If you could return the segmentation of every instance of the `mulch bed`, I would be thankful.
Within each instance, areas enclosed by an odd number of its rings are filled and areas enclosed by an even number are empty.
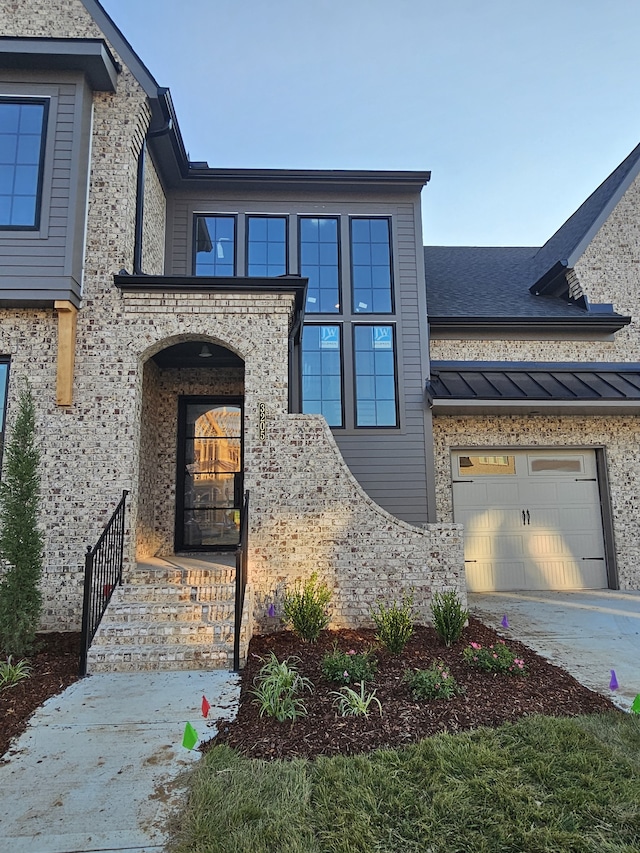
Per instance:
[[[38,650],[30,658],[31,676],[13,686],[0,690],[0,757],[6,752],[12,739],[24,731],[30,716],[45,700],[57,694],[78,679],[78,672],[80,641],[80,633],[57,633],[38,634]]]
[[[585,688],[563,670],[552,665],[525,646],[504,636],[509,647],[526,662],[527,676],[495,675],[470,668],[462,660],[462,650],[471,640],[486,646],[496,642],[500,635],[472,617],[460,641],[450,649],[442,646],[433,627],[419,627],[401,655],[392,656],[382,648],[377,648],[378,671],[368,688],[375,691],[383,710],[382,718],[374,707],[369,717],[338,717],[328,694],[341,686],[327,680],[321,672],[321,659],[338,643],[339,650],[364,652],[375,643],[374,630],[323,631],[316,644],[303,643],[290,631],[255,637],[250,641],[248,661],[242,675],[240,709],[235,721],[220,720],[218,735],[200,746],[204,752],[215,744],[225,743],[248,757],[267,759],[360,753],[386,747],[399,747],[441,732],[452,733],[484,726],[494,727],[533,714],[564,716],[605,712],[617,710],[608,699]],[[315,692],[302,694],[309,714],[292,723],[261,716],[250,692],[262,661],[272,650],[280,661],[295,656],[299,658],[298,670],[313,681]],[[428,669],[436,657],[444,660],[465,694],[449,700],[415,701],[402,680],[405,669]]]

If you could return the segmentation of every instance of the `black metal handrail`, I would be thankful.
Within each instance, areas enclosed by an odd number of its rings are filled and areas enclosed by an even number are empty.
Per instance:
[[[85,561],[84,590],[79,675],[86,676],[88,651],[116,585],[122,585],[122,570],[123,566],[125,506],[128,490],[123,490],[122,497],[94,547],[88,546]]]
[[[242,617],[247,579],[247,557],[248,535],[249,491],[245,492],[241,518],[239,546],[236,551],[236,577],[234,629],[234,647],[233,668],[236,673],[240,670],[240,641]]]

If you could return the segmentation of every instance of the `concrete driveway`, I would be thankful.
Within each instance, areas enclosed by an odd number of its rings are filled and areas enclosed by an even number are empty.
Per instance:
[[[513,592],[468,594],[470,613],[503,635],[523,642],[551,662],[566,670],[585,686],[608,697],[620,708],[628,710],[636,695],[640,694],[640,592],[605,590],[584,590],[565,592]],[[619,686],[617,690],[610,690],[611,670],[615,671]],[[505,614],[510,627],[506,629],[500,625]]]

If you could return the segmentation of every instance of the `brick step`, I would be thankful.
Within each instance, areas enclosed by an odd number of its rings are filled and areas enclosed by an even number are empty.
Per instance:
[[[174,644],[149,646],[139,645],[122,645],[105,648],[92,646],[89,652],[88,668],[91,673],[153,671],[231,669],[233,665],[233,641],[229,643],[212,645],[196,645],[182,646]],[[242,657],[246,656],[246,650],[241,649]]]
[[[233,601],[235,597],[235,583],[196,585],[143,584],[132,584],[126,583],[114,590],[114,600],[119,601],[176,603],[183,602],[222,602]]]
[[[168,645],[179,644],[190,645],[195,644],[210,645],[221,642],[233,642],[234,629],[232,620],[217,623],[200,623],[163,622],[131,621],[119,624],[101,623],[92,644],[92,648],[101,646],[122,645],[140,646],[164,644]]]
[[[154,601],[144,602],[132,595],[133,600],[123,599],[111,602],[108,613],[109,624],[118,624],[130,622],[152,622],[161,621],[173,623],[180,622],[188,623],[197,621],[205,623],[233,619],[235,606],[233,601],[215,601],[208,603],[185,601],[174,602]]]
[[[164,584],[179,585],[183,584],[190,585],[235,584],[235,569],[230,567],[216,565],[209,569],[180,568],[170,565],[166,565],[155,567],[150,567],[143,565],[128,570],[124,579],[126,583],[136,585],[141,584],[160,585]]]

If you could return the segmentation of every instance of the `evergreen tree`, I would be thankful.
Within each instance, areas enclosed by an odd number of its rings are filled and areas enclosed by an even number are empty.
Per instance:
[[[6,457],[4,477],[0,485],[0,556],[4,562],[6,570],[0,586],[0,648],[7,654],[23,656],[32,650],[40,617],[42,602],[40,580],[42,568],[43,538],[37,525],[40,494],[39,468],[40,455],[35,443],[35,406],[30,388],[26,383],[19,400],[18,412],[11,439],[5,449]]]

